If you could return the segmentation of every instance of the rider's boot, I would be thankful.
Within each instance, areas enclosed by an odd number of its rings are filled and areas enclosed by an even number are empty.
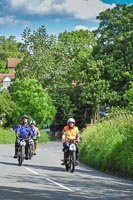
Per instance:
[[[62,161],[61,165],[65,165],[65,161],[66,163],[69,159],[68,160],[68,155],[66,154],[68,154],[67,150],[64,149],[64,160],[62,160],[63,162]]]
[[[28,147],[26,145],[25,150],[25,160],[28,160],[29,159],[28,154]]]
[[[18,147],[15,146],[15,151],[14,158],[17,158],[17,155]]]
[[[38,144],[36,142],[34,145],[34,155],[36,155],[37,147],[38,149]]]
[[[77,166],[79,163],[78,158],[78,154],[76,154],[76,160],[75,165]]]
[[[64,159],[62,161],[61,165],[65,165],[65,151],[64,153]]]

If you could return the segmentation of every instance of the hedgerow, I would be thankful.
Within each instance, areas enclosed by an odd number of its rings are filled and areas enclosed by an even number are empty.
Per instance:
[[[106,172],[108,173],[115,174],[119,176],[130,178],[133,178],[133,119],[132,115],[128,114],[128,115],[124,114],[126,115],[118,115],[111,119],[105,120],[100,123],[90,126],[83,130],[82,135],[82,140],[80,146],[80,160],[84,163]]]

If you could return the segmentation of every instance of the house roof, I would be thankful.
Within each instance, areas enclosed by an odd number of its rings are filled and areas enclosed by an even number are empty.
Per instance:
[[[8,77],[12,80],[13,79],[15,78],[15,74],[0,74],[0,83],[2,83],[5,78]]]
[[[6,82],[10,82],[12,80],[8,77],[4,77],[6,78],[2,81]]]
[[[7,77],[12,80],[13,79],[15,78],[15,74],[14,71],[13,71],[16,66],[16,65],[20,63],[22,59],[16,58],[7,58],[7,67],[9,70],[10,71],[9,74],[6,74],[0,73],[0,82],[1,84],[6,77]]]
[[[15,68],[17,64],[19,64],[20,63],[22,59],[14,58],[8,58],[7,61],[7,67],[10,68]]]

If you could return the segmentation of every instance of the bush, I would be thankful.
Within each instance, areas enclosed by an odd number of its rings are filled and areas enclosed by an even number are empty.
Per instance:
[[[94,125],[85,129],[84,130],[82,134],[82,141],[80,145],[80,160],[85,163],[96,168],[109,173],[116,174],[120,176],[126,177],[133,178],[133,168],[132,170],[133,162],[133,128],[132,115],[128,114],[130,115],[124,114],[126,115],[119,115],[107,121],[103,121],[103,122],[96,125]]]
[[[15,131],[10,129],[3,129],[1,126],[0,128],[0,144],[14,144],[15,140]],[[39,131],[41,132],[41,137],[38,139],[39,143],[47,142],[50,141],[50,140],[47,133],[43,131]]]
[[[11,144],[15,142],[15,134],[13,130],[7,129],[3,129],[1,126],[0,129],[0,144]]]

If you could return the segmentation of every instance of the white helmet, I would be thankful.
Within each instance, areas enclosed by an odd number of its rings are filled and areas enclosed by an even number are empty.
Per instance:
[[[31,120],[30,123],[31,124],[36,124],[35,120]]]
[[[67,124],[69,124],[71,122],[75,124],[75,119],[74,118],[70,118],[67,120]]]

